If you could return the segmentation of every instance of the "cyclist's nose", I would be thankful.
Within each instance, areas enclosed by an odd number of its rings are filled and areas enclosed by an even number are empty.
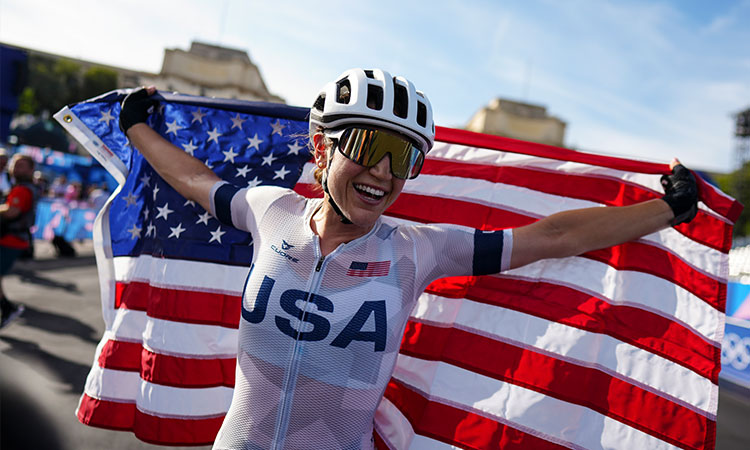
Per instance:
[[[371,174],[376,177],[382,179],[389,180],[392,176],[391,169],[391,165],[390,154],[388,153],[376,164],[369,168]]]

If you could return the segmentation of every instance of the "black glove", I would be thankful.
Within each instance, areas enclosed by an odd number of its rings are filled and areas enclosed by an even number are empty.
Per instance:
[[[662,198],[671,208],[675,216],[671,223],[673,226],[683,223],[689,222],[697,215],[697,208],[698,192],[696,180],[693,174],[685,167],[681,164],[674,166],[672,175],[663,175],[660,180],[665,193]]]
[[[158,101],[149,95],[146,88],[141,87],[127,95],[121,104],[121,111],[119,117],[119,125],[124,134],[134,125],[140,123],[145,123],[150,115],[158,104]]]

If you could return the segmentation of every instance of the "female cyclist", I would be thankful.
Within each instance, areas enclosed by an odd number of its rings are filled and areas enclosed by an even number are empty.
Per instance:
[[[662,198],[626,207],[594,208],[563,212],[512,230],[485,232],[452,225],[403,225],[381,215],[401,193],[406,181],[417,176],[434,141],[432,111],[428,99],[407,80],[380,70],[352,69],[323,87],[310,112],[310,141],[317,166],[315,176],[325,192],[323,199],[305,199],[289,189],[267,186],[240,189],[220,179],[201,162],[166,141],[146,124],[149,108],[154,105],[153,88],[137,90],[123,101],[119,125],[156,171],[183,196],[197,202],[223,222],[253,234],[255,253],[242,300],[235,388],[232,403],[215,441],[214,449],[339,448],[356,449],[372,447],[373,416],[394,367],[404,327],[417,297],[432,280],[447,276],[491,274],[547,258],[567,257],[632,240],[695,216],[697,191],[691,173],[679,164],[663,183],[668,193]]]

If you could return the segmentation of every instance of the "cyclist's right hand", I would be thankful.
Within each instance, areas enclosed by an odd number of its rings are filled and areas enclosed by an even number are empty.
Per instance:
[[[126,96],[121,105],[121,111],[119,117],[119,125],[121,130],[126,134],[131,127],[139,123],[145,123],[150,115],[158,104],[158,101],[150,96],[157,90],[154,86],[142,87],[135,90]]]

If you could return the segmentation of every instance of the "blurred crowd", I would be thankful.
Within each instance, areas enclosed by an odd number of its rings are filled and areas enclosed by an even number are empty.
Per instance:
[[[105,183],[95,184],[84,184],[76,180],[70,180],[63,174],[52,175],[52,179],[40,170],[35,170],[33,178],[33,182],[37,189],[40,198],[60,199],[73,208],[92,208],[98,210],[102,207],[111,193],[108,191]],[[7,165],[9,157],[5,149],[0,148],[0,202],[6,196],[10,189],[13,181],[8,173]]]

